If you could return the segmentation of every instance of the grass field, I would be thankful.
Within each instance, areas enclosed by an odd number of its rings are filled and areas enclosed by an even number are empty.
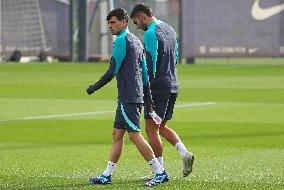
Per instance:
[[[116,81],[112,82],[90,97],[85,93],[85,89],[102,75],[108,66],[103,64],[9,64],[0,64],[0,189],[135,189],[144,189],[142,182],[137,179],[142,176],[149,174],[150,168],[126,136],[124,151],[113,177],[113,184],[108,186],[97,186],[88,184],[87,179],[101,173],[106,165],[112,139],[111,134],[116,106]],[[167,183],[154,188],[155,189],[284,189],[284,59],[233,59],[229,60],[215,59],[201,59],[194,65],[179,65],[178,69],[180,85],[180,92],[176,106],[174,118],[168,125],[176,130],[186,145],[196,156],[193,174],[184,179],[181,174],[182,164],[178,152],[168,143],[164,141],[164,163],[172,179]]]

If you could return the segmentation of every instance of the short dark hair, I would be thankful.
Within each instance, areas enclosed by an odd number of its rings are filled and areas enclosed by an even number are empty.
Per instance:
[[[117,8],[113,10],[108,13],[106,20],[109,21],[113,15],[114,16],[117,17],[118,20],[121,21],[125,19],[127,23],[129,18],[127,11],[125,9],[121,8]]]
[[[136,16],[141,12],[145,13],[146,15],[150,17],[153,16],[153,12],[150,6],[149,6],[144,3],[139,3],[135,5],[131,13],[131,18],[132,18]]]

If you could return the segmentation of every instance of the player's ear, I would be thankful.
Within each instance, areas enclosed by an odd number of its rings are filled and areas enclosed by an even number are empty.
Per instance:
[[[140,13],[140,17],[143,21],[145,19],[145,15],[142,13]]]
[[[128,24],[128,22],[124,19],[123,18],[122,23],[123,27],[126,27]]]

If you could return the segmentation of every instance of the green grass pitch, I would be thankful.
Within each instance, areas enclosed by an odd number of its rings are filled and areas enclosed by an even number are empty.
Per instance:
[[[116,106],[117,93],[115,80],[91,96],[84,93],[88,85],[96,81],[108,69],[108,64],[42,64],[38,63],[30,64],[0,64],[0,189],[139,189],[144,189],[143,184],[138,178],[150,174],[150,168],[140,155],[133,144],[125,137],[125,144],[122,156],[113,177],[113,184],[107,186],[93,185],[87,183],[88,178],[100,174],[106,166],[112,140],[111,134]],[[165,166],[170,175],[170,181],[153,188],[157,189],[284,189],[284,59],[200,59],[196,65],[178,65],[180,91],[174,114],[174,119],[168,123],[180,136],[184,143],[196,156],[193,173],[187,178],[182,177],[182,163],[179,154],[169,143],[164,141],[164,158]]]

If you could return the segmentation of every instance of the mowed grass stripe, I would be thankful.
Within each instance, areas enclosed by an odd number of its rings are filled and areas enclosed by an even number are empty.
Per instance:
[[[174,115],[174,119],[168,123],[179,135],[188,148],[196,155],[194,171],[190,177],[184,179],[181,175],[181,158],[173,146],[164,140],[164,157],[165,165],[171,176],[171,181],[154,189],[283,189],[284,183],[283,159],[284,143],[284,93],[282,84],[284,84],[284,61],[279,59],[232,59],[228,60],[212,59],[206,59],[194,65],[178,65],[180,91]],[[87,179],[92,176],[99,175],[105,168],[112,140],[114,113],[91,115],[61,118],[1,122],[0,133],[0,189],[145,189],[142,182],[136,180],[150,173],[150,169],[126,135],[124,151],[116,171],[113,176],[114,183],[110,186],[96,186],[88,184]],[[0,64],[0,119],[10,119],[23,117],[95,112],[116,110],[116,98],[117,94],[115,80],[91,96],[85,94],[85,89],[102,75],[107,68],[108,64],[63,64]],[[205,106],[183,107],[183,105],[195,103],[217,102],[220,104]],[[141,126],[145,125],[141,117]],[[145,136],[144,126],[142,132]]]
[[[194,184],[198,188],[205,186],[217,186],[222,187],[226,186],[234,189],[242,186],[259,188],[263,187],[277,189],[283,185],[283,177],[276,177],[281,176],[282,170],[279,165],[283,164],[282,157],[284,152],[276,149],[263,149],[261,152],[257,149],[212,148],[196,147],[192,150],[196,151],[197,162],[195,163],[194,172],[189,179],[181,177],[181,170],[182,166],[180,157],[177,153],[173,154],[173,147],[165,146],[165,166],[171,175],[171,180],[167,186],[168,188],[177,186],[185,188],[190,188]],[[2,162],[5,169],[1,171],[7,175],[3,176],[5,187],[16,187],[22,185],[22,187],[35,187],[42,188],[59,184],[63,187],[73,186],[79,190],[81,186],[85,188],[94,188],[94,186],[89,186],[86,180],[91,176],[98,175],[105,166],[105,160],[108,154],[100,152],[109,148],[107,145],[86,145],[68,146],[64,146],[48,147],[32,147],[25,149],[26,155],[19,149],[14,149],[11,151],[6,151]],[[127,182],[136,187],[141,188],[143,183],[138,181],[139,177],[149,173],[150,169],[142,158],[128,159],[129,155],[135,156],[137,152],[136,148],[132,145],[126,145],[119,164],[113,177],[114,181],[112,188],[125,187]],[[27,164],[21,165],[13,163],[9,158],[14,156],[22,157],[21,161]],[[13,181],[8,176],[19,177],[18,181]],[[268,156],[271,162],[265,163]],[[53,166],[55,162],[57,167]]]
[[[114,113],[116,111],[112,110],[108,110],[104,111],[89,112],[75,113],[69,113],[53,115],[32,116],[23,117],[11,119],[4,119],[0,120],[0,122],[14,121],[21,120],[28,120],[45,119],[62,118],[70,117],[85,116],[91,115],[92,116],[102,114]],[[194,103],[185,104],[179,105],[174,106],[177,108],[193,107],[204,106],[215,105],[220,103],[212,102],[203,102],[198,103],[196,102]]]

